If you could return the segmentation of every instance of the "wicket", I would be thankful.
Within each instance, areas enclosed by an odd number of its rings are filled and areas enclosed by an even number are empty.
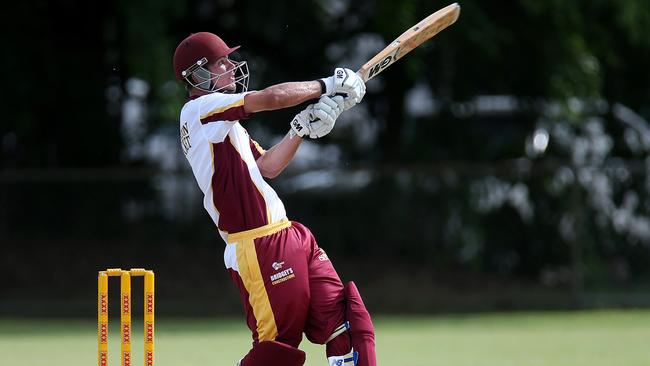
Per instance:
[[[155,291],[154,284],[155,280],[153,271],[140,268],[135,268],[128,270],[114,268],[98,272],[98,366],[108,366],[108,277],[120,277],[121,299],[120,333],[121,337],[121,366],[131,366],[131,277],[144,277],[144,366],[154,366],[154,299]]]

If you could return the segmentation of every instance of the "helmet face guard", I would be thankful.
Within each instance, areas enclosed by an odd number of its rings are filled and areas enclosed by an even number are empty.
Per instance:
[[[205,67],[208,62],[207,58],[203,57],[188,68],[182,71],[181,75],[186,82],[193,87],[206,92],[211,93],[219,92],[224,93],[240,93],[248,90],[249,74],[248,66],[246,61],[237,62],[229,59],[229,62],[233,64],[233,68],[221,74],[211,72]],[[234,81],[221,87],[217,87],[219,81],[221,77],[229,77],[229,73],[234,73]]]

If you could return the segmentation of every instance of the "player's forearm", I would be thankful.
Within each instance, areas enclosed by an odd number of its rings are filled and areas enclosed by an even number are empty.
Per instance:
[[[248,113],[253,113],[263,111],[274,110],[291,107],[302,103],[311,99],[315,99],[321,96],[321,84],[317,81],[306,81],[302,82],[290,82],[274,85],[259,91],[250,93],[245,96],[244,110]]]
[[[283,171],[293,158],[302,140],[300,137],[287,134],[283,139],[283,140],[268,150],[261,157],[257,159],[257,165],[262,175],[266,178],[274,178],[280,174]]]

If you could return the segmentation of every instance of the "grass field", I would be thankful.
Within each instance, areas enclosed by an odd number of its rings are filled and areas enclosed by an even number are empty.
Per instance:
[[[380,317],[376,318],[378,359],[380,365],[406,366],[605,366],[617,365],[634,366],[650,366],[650,311],[610,311],[500,314],[455,316],[403,317]],[[96,330],[94,321],[30,320],[0,319],[0,364],[26,366],[47,365],[86,366],[96,364]],[[232,365],[248,350],[250,334],[241,320],[173,320],[159,319],[157,323],[156,346],[156,365],[163,366],[214,365],[219,366]],[[307,366],[326,366],[322,348],[305,342],[301,346],[308,354]],[[111,365],[119,365],[119,345],[117,328],[111,328]],[[142,340],[140,336],[133,339],[134,365],[142,364]],[[141,328],[135,327],[136,335],[141,335]]]

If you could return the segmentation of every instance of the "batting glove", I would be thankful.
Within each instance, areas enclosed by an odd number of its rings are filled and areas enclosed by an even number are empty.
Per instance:
[[[292,133],[301,137],[307,136],[313,139],[319,138],[325,136],[333,129],[336,120],[343,111],[344,99],[341,95],[332,97],[326,96],[322,96],[317,103],[310,105],[294,117],[290,124]]]
[[[331,96],[339,94],[344,96],[344,111],[359,103],[364,97],[366,90],[365,84],[359,75],[353,71],[347,68],[336,68],[333,76],[321,79],[325,86],[325,94]]]
[[[309,137],[314,139],[322,137],[330,133],[334,126],[337,119],[343,111],[344,103],[344,98],[341,96],[328,97],[327,95],[320,98],[319,102],[313,105],[313,114],[315,118],[310,124],[311,131]]]
[[[290,123],[291,131],[292,135],[296,135],[302,137],[309,136],[311,132],[310,121],[313,117],[313,105],[308,106],[308,107],[297,114]]]

